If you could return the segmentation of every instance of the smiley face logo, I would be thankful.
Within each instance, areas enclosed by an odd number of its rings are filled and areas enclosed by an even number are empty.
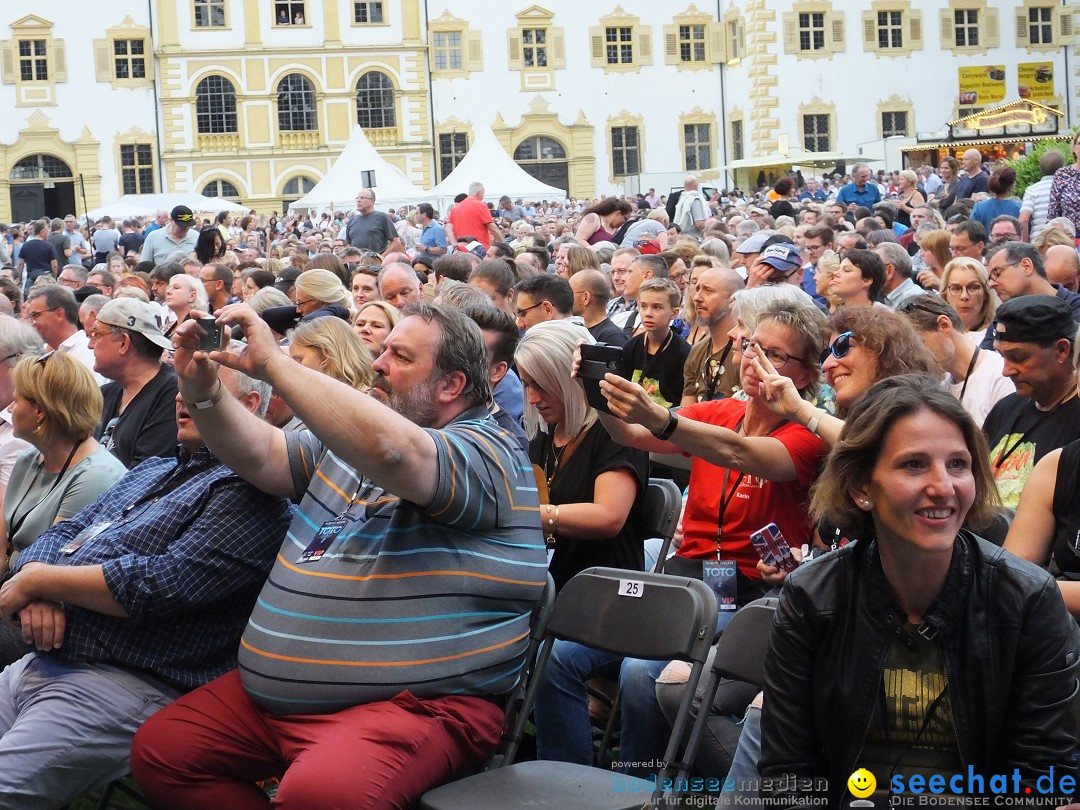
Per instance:
[[[876,787],[876,778],[871,772],[864,768],[860,768],[849,776],[847,784],[850,793],[856,797],[861,799],[866,798],[872,794]]]

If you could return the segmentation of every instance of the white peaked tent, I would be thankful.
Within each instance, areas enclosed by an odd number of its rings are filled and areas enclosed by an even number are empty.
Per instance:
[[[351,210],[356,208],[356,197],[361,188],[361,171],[372,170],[375,174],[375,183],[376,206],[378,210],[423,202],[430,197],[407,179],[402,171],[385,160],[371,144],[364,134],[362,127],[356,125],[348,143],[326,175],[304,196],[289,205],[289,210]]]
[[[481,182],[485,189],[485,200],[497,202],[501,196],[506,195],[515,200],[520,198],[524,200],[563,199],[568,195],[566,191],[546,184],[533,177],[516,164],[498,141],[490,128],[477,127],[474,141],[470,149],[450,174],[429,192],[429,197],[439,200],[441,210],[445,210],[447,203],[460,193],[467,193],[469,185],[475,181]]]

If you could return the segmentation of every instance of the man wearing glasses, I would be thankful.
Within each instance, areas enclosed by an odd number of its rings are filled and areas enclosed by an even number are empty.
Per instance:
[[[954,258],[961,257],[971,258],[981,262],[983,258],[983,253],[986,247],[987,237],[985,228],[980,222],[973,220],[967,220],[957,224],[951,233],[950,240],[950,252]]]
[[[172,345],[161,331],[158,318],[153,306],[128,297],[110,300],[102,307],[90,332],[90,347],[94,353],[96,370],[110,381],[101,388],[104,399],[102,420],[94,437],[130,469],[145,459],[156,456],[168,457],[174,453],[177,441],[175,402],[177,391],[176,376],[172,366],[161,362],[162,350]]]
[[[349,244],[355,247],[381,254],[394,250],[403,250],[396,228],[388,215],[375,210],[375,195],[373,190],[364,187],[358,194],[356,200],[358,213],[350,218],[346,227],[346,237]]]
[[[802,289],[810,295],[820,307],[822,303],[828,304],[817,292],[816,277],[816,271],[817,265],[825,251],[834,249],[834,232],[828,225],[818,224],[807,229],[804,235],[803,251],[806,259],[803,269]]]
[[[49,349],[69,354],[94,373],[94,356],[88,345],[88,337],[78,326],[78,302],[69,287],[56,284],[32,289],[31,296],[23,307],[23,317],[39,333]],[[94,375],[99,385],[106,381],[95,371]]]

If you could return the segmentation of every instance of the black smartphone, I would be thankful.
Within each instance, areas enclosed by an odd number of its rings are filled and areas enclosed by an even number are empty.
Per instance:
[[[577,375],[582,381],[588,404],[599,411],[610,414],[607,401],[600,390],[599,383],[608,372],[626,377],[623,365],[623,351],[621,347],[601,343],[599,344],[584,344],[580,346],[581,361]]]
[[[224,340],[224,331],[222,326],[216,322],[216,318],[211,317],[197,319],[197,323],[203,333],[198,337],[197,350],[206,352],[218,350],[222,348]]]

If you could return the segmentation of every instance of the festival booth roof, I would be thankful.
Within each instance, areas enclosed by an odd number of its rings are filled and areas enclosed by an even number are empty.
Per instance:
[[[356,208],[356,197],[361,188],[361,171],[374,171],[375,183],[376,207],[381,210],[391,207],[396,208],[403,205],[414,205],[427,200],[430,196],[411,183],[401,170],[385,160],[371,144],[364,134],[361,126],[357,125],[353,130],[348,143],[326,175],[305,195],[290,204],[289,211],[304,210],[352,210]]]
[[[566,199],[567,191],[546,184],[530,175],[515,162],[498,141],[489,127],[477,127],[473,144],[467,153],[449,175],[444,180],[429,191],[429,197],[437,199],[442,210],[459,194],[468,192],[469,184],[478,181],[484,185],[486,201],[496,202],[505,194],[513,199],[536,200]]]
[[[237,213],[249,211],[243,206],[219,197],[208,197],[194,193],[159,193],[157,194],[130,194],[124,195],[111,203],[87,213],[89,219],[96,220],[106,215],[116,217],[152,215],[159,210],[171,211],[176,205],[185,205],[196,213],[205,213],[225,211]]]
[[[840,163],[881,162],[882,158],[871,157],[864,155],[851,155],[841,152],[812,152],[795,146],[785,151],[736,160],[718,168],[726,170],[749,169],[771,167],[809,167],[822,168]]]

